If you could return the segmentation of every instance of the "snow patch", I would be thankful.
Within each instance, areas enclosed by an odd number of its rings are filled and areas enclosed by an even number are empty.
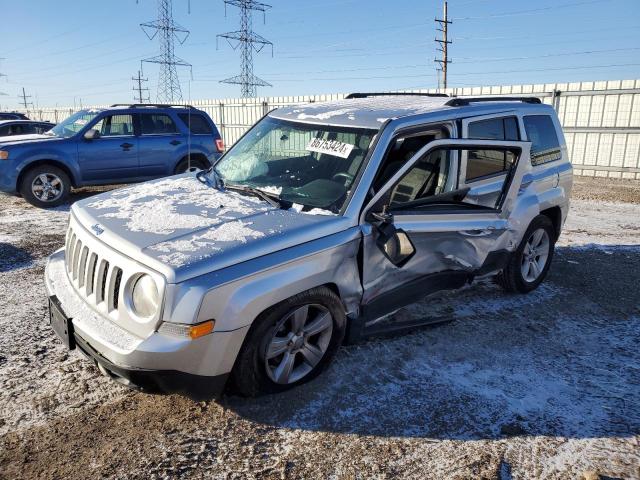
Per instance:
[[[302,113],[298,114],[297,118],[301,120],[310,119],[322,120],[326,120],[336,116],[345,115],[356,110],[352,108],[343,108],[341,109],[335,110],[321,113],[313,115],[309,114]]]

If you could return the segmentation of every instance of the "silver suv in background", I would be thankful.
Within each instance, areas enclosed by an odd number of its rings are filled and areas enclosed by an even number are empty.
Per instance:
[[[198,399],[219,395],[230,378],[242,395],[277,392],[313,378],[328,364],[346,337],[352,342],[368,335],[416,327],[425,319],[413,318],[407,306],[438,290],[460,288],[478,276],[496,275],[507,291],[526,293],[539,286],[551,265],[555,244],[568,212],[573,173],[555,110],[534,98],[451,98],[441,95],[353,94],[342,101],[285,108],[270,112],[243,136],[210,170],[180,175],[105,193],[73,204],[65,248],[51,255],[45,272],[53,328],[69,348],[78,348],[113,379],[151,391],[181,392]]]

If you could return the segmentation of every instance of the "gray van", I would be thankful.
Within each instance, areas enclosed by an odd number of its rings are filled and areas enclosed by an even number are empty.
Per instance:
[[[531,97],[453,98],[442,95],[380,94],[352,94],[340,101],[273,110],[252,127],[211,169],[153,181],[105,193],[73,204],[65,247],[51,255],[45,272],[53,328],[69,349],[77,348],[96,363],[101,372],[120,382],[149,391],[180,392],[197,399],[218,396],[230,379],[243,396],[280,391],[315,377],[330,362],[342,342],[414,327],[430,319],[414,318],[405,307],[439,290],[460,288],[479,277],[493,276],[510,292],[528,293],[543,281],[550,267],[556,242],[568,212],[573,173],[561,128],[554,109]]]

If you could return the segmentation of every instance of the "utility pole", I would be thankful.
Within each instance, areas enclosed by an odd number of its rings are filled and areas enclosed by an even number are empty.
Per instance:
[[[172,15],[172,0],[158,0],[158,20],[141,24],[142,29],[151,41],[158,35],[162,52],[159,55],[142,60],[141,63],[154,63],[160,65],[160,69],[157,93],[157,100],[163,102],[182,102],[182,93],[176,67],[180,66],[192,68],[190,64],[176,56],[174,52],[174,39],[183,44],[191,33],[175,22]]]
[[[225,16],[227,5],[237,6],[240,10],[240,30],[236,31],[219,34],[216,38],[224,38],[234,50],[240,47],[241,53],[241,74],[221,81],[221,83],[233,84],[237,84],[241,85],[241,95],[246,98],[257,96],[257,86],[270,86],[272,85],[253,74],[253,52],[259,52],[266,46],[271,46],[273,56],[273,43],[252,31],[252,11],[263,11],[263,21],[265,17],[265,11],[272,6],[252,0],[224,0],[225,6]]]
[[[134,100],[138,103],[144,103],[150,101],[149,94],[149,89],[143,86],[143,82],[147,82],[148,80],[147,78],[143,78],[140,70],[139,69],[137,77],[132,77],[134,84],[133,91],[137,93],[137,97],[134,93]],[[146,94],[142,93],[146,91]]]
[[[18,98],[21,98],[21,102],[24,107],[26,111],[26,113],[28,113],[29,107],[29,105],[33,106],[33,102],[28,102],[27,99],[31,98],[31,95],[26,95],[26,92],[24,86],[22,89],[22,95],[18,95]]]
[[[2,77],[6,77],[7,76],[0,71],[0,80]],[[8,95],[5,93],[0,91],[0,95]],[[4,61],[4,58],[0,58],[0,63],[3,59]]]
[[[439,44],[438,50],[442,53],[442,58],[433,60],[441,65],[438,70],[442,72],[442,84],[444,89],[446,89],[448,85],[448,64],[452,63],[448,56],[448,45],[452,43],[448,38],[448,25],[453,23],[448,20],[448,2],[444,0],[443,19],[435,19],[435,22],[440,25],[437,29],[442,35],[441,39],[435,39],[435,42]],[[440,88],[440,81],[439,86]]]

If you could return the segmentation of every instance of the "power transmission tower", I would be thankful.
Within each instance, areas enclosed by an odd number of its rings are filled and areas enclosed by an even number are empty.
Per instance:
[[[240,30],[221,34],[216,37],[226,39],[230,46],[235,50],[240,47],[241,53],[241,74],[221,81],[221,83],[233,84],[237,84],[241,85],[241,97],[257,97],[257,86],[270,86],[272,85],[253,74],[253,52],[259,52],[266,46],[271,46],[273,56],[273,43],[252,31],[252,11],[262,11],[265,18],[265,11],[272,6],[252,0],[224,0],[225,6],[225,15],[227,5],[237,6],[240,10]]]
[[[177,102],[182,101],[182,93],[176,67],[180,66],[192,68],[190,64],[176,56],[174,52],[174,39],[182,44],[186,41],[190,32],[175,22],[172,15],[172,0],[158,0],[158,20],[141,24],[142,29],[151,41],[158,35],[162,52],[159,55],[142,60],[141,63],[154,63],[160,65],[160,69],[157,93],[157,100],[164,102]]]
[[[142,78],[141,71],[138,71],[137,77],[131,77],[134,82],[134,86],[133,88],[134,92],[137,92],[137,97],[134,93],[134,100],[140,103],[150,102],[149,93],[149,89],[143,86],[143,82],[147,82],[149,80],[146,78]]]
[[[442,39],[435,39],[435,42],[439,44],[438,50],[442,53],[442,58],[433,60],[441,65],[438,71],[442,72],[442,82],[439,81],[439,89],[441,82],[445,90],[448,85],[448,64],[452,63],[448,56],[448,45],[452,43],[448,38],[448,25],[452,24],[452,22],[448,20],[448,2],[444,1],[443,19],[435,19],[435,21],[441,27],[436,29],[442,33]]]
[[[22,99],[21,100],[21,102],[24,107],[26,111],[27,114],[29,110],[29,105],[33,106],[33,102],[28,102],[27,100],[33,96],[29,95],[26,95],[26,92],[24,86],[22,89],[22,95],[18,95],[18,98]]]

